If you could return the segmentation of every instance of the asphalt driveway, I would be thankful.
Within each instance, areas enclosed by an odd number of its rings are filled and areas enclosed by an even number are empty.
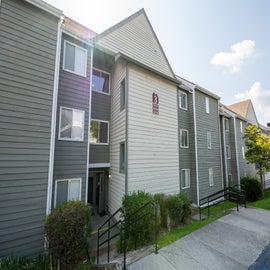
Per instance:
[[[172,244],[166,247],[161,249],[157,255],[151,254],[128,266],[128,270],[173,270],[177,269],[190,270],[201,269],[205,270],[209,269],[222,270],[238,270],[252,268],[252,270],[259,269],[270,269],[270,268],[261,268],[264,263],[264,259],[269,260],[268,256],[260,256],[261,262],[258,264],[260,260],[256,261],[270,242],[270,211],[252,208],[240,208],[239,212],[235,211],[179,240]]]

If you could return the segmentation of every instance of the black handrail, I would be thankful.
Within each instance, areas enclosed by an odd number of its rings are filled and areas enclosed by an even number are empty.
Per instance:
[[[154,229],[155,252],[157,255],[157,235],[158,231],[157,224],[157,207],[154,202],[150,201],[132,213],[126,216],[124,209],[120,208],[112,215],[98,228],[97,251],[97,265],[99,262],[99,249],[103,244],[107,243],[107,261],[109,264],[110,258],[110,242],[114,237],[120,236],[121,246],[121,250],[123,241],[124,269],[126,269],[126,253],[127,249],[126,240],[126,233],[129,227],[135,222],[137,222],[147,215],[152,213],[142,213],[144,209],[151,204],[154,209],[154,213],[153,217],[155,222]],[[111,221],[115,218],[117,214],[120,214],[120,219],[111,226]],[[111,236],[111,230],[114,228],[118,228],[119,232]],[[107,238],[101,242],[100,239],[101,237],[106,235],[107,233]],[[106,224],[109,226],[105,229]]]
[[[210,209],[211,203],[215,202],[219,199],[228,200],[232,200],[236,202],[237,206],[237,211],[239,211],[239,203],[244,200],[244,204],[246,208],[246,197],[243,185],[239,185],[237,184],[233,186],[225,188],[200,199],[199,201],[199,205],[200,221],[201,219],[201,211],[207,207],[208,217],[210,217]]]

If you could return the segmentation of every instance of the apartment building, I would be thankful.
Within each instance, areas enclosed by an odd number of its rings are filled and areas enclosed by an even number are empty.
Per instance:
[[[134,191],[143,190],[147,192],[172,194],[182,192],[186,194],[194,204],[198,204],[200,199],[234,183],[239,183],[240,177],[251,170],[243,156],[243,141],[241,135],[246,125],[255,119],[250,106],[245,117],[234,108],[221,105],[217,95],[174,74],[148,18],[143,9],[100,34],[93,31],[65,16],[58,10],[40,0],[1,0],[0,5],[0,58],[0,102],[1,106],[0,115],[1,126],[0,135],[0,167],[0,258],[10,255],[31,256],[40,254],[44,248],[44,220],[53,208],[69,200],[76,199],[91,203],[93,216],[112,213],[120,207],[124,195]]]

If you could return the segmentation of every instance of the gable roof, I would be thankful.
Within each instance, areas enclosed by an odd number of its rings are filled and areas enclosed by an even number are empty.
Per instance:
[[[116,54],[120,53],[143,64],[156,71],[163,74],[168,77],[175,79],[175,76],[162,48],[143,8],[137,12],[124,20],[108,29],[102,33],[96,36],[93,40],[96,44]]]
[[[251,100],[249,99],[231,105],[226,107],[235,113],[247,119],[253,124],[258,125],[258,123],[254,108]]]

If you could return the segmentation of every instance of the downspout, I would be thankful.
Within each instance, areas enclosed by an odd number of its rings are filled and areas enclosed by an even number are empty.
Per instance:
[[[217,113],[218,115],[218,128],[219,132],[220,144],[219,151],[220,149],[220,165],[221,171],[222,185],[223,190],[224,188],[224,182],[223,169],[222,154],[222,147],[221,132],[220,120],[219,109]],[[218,109],[219,107],[219,101],[218,103]]]
[[[61,44],[61,39],[62,33],[61,26],[63,18],[61,17],[58,22],[58,31],[57,36],[56,53],[55,62],[54,81],[53,94],[52,107],[51,128],[50,150],[49,161],[48,183],[47,194],[47,198],[46,215],[49,215],[51,211],[52,200],[53,180],[54,161],[55,143],[56,122],[57,108],[58,91],[59,73],[60,64]]]
[[[222,118],[222,122],[223,138],[223,155],[225,166],[225,176],[226,182],[226,186],[227,188],[229,184],[228,181],[228,167],[227,163],[226,150],[226,139],[225,132],[224,115]]]
[[[195,147],[195,158],[196,174],[196,178],[197,196],[197,206],[199,206],[199,185],[198,168],[198,154],[197,137],[197,132],[196,109],[195,90],[195,85],[193,88],[193,105],[194,123],[194,129]]]
[[[125,88],[125,92],[126,90],[125,97],[125,102],[126,110],[125,108],[126,116],[125,114],[126,118],[125,135],[126,136],[125,143],[125,193],[127,196],[128,192],[128,93],[129,77],[128,62],[126,62],[126,71]]]
[[[239,164],[238,148],[237,134],[236,123],[236,118],[234,115],[234,128],[235,144],[235,151],[236,157],[237,173],[237,179],[239,186],[240,184],[240,179]]]
[[[89,77],[90,75],[89,82],[90,83],[89,90],[89,101],[88,124],[88,130],[87,149],[87,157],[86,174],[86,184],[85,199],[85,203],[87,203],[88,199],[88,194],[89,170],[89,164],[90,146],[90,133],[91,118],[91,114],[92,90],[92,79],[93,61],[93,48],[90,44],[91,48],[90,55],[90,64],[89,62],[90,69],[89,73],[90,71]]]

